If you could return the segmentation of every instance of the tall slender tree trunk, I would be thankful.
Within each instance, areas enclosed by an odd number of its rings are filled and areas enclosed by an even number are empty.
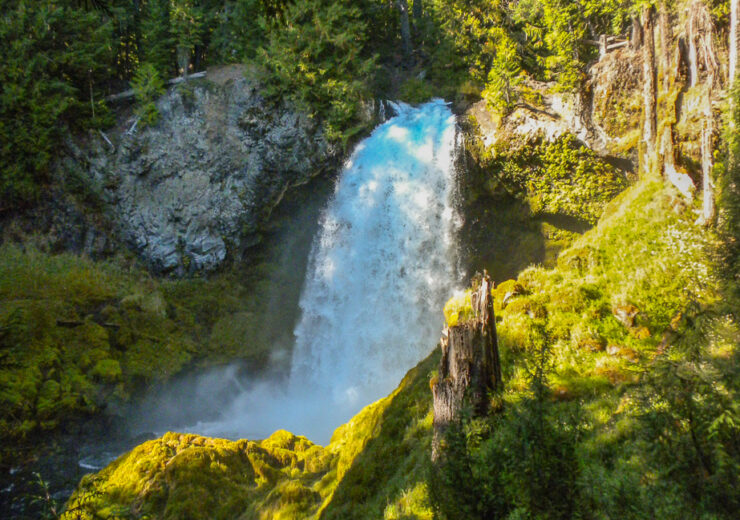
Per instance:
[[[643,40],[643,29],[638,18],[635,15],[632,19],[632,24],[630,41],[630,45],[633,50],[637,50],[642,46]]]
[[[692,11],[689,15],[688,25],[689,69],[689,75],[690,87],[694,87],[698,84],[699,78],[698,60],[699,62],[696,35],[696,18]],[[693,11],[694,5],[689,9]]]
[[[642,17],[643,39],[642,55],[643,61],[643,93],[644,115],[643,140],[645,145],[645,153],[644,168],[649,173],[656,164],[656,129],[657,125],[656,108],[656,75],[654,29],[654,13],[652,7],[643,9]]]
[[[730,87],[733,88],[735,77],[737,73],[738,47],[738,24],[739,6],[740,0],[731,0],[730,24],[729,47],[729,65],[728,78]]]
[[[673,36],[671,20],[671,16],[665,0],[660,4],[659,11],[659,27],[661,38],[661,45],[660,62],[661,66],[662,86],[663,91],[667,93],[670,90],[673,83],[672,66],[672,60]]]
[[[398,9],[400,17],[401,33],[404,57],[408,61],[410,57],[412,49],[410,29],[409,14],[408,4],[407,0],[395,0],[397,9]]]
[[[671,103],[670,92],[674,83],[674,76],[672,69],[671,51],[673,37],[670,16],[666,2],[662,0],[659,9],[660,48],[660,77],[662,77],[662,116],[663,126],[660,150],[663,158],[664,172],[666,173],[671,169],[675,169],[674,145],[673,136],[673,124],[675,120],[675,104]]]
[[[701,223],[705,225],[709,225],[713,223],[716,215],[716,210],[714,196],[714,187],[711,176],[714,164],[713,161],[713,117],[711,103],[711,97],[709,97],[704,113],[704,123],[701,136],[702,171],[703,177],[703,197]]]
[[[417,25],[421,22],[421,19],[423,15],[423,0],[413,0],[412,12],[414,20]]]
[[[662,158],[662,165],[663,175],[686,196],[692,196],[693,182],[689,176],[678,171],[675,162],[673,127],[675,121],[676,107],[670,94],[675,83],[675,79],[678,73],[673,71],[671,55],[672,43],[673,38],[670,13],[665,1],[660,3],[658,20],[660,33],[660,75],[662,79],[661,90],[662,88],[661,118],[663,122],[662,131],[660,137],[660,154]]]

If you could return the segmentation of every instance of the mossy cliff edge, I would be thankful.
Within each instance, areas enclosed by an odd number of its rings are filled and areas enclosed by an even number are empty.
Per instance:
[[[382,517],[389,504],[404,500],[407,490],[420,489],[422,505],[429,501],[423,483],[430,448],[432,424],[428,376],[438,357],[434,354],[411,370],[392,394],[367,407],[350,421],[336,430],[328,446],[322,447],[281,430],[261,442],[212,439],[193,435],[170,433],[159,439],[147,442],[121,457],[99,473],[85,477],[69,503],[66,518],[122,518],[202,519],[375,518]]]
[[[719,451],[736,427],[724,422],[737,391],[738,328],[720,268],[713,259],[720,240],[711,233],[697,234],[692,212],[682,209],[681,196],[658,180],[641,181],[611,202],[599,224],[559,255],[555,268],[533,267],[493,289],[504,390],[492,405],[493,418],[462,423],[467,432],[458,460],[468,461],[465,485],[458,482],[439,499],[440,484],[429,477],[432,431],[430,382],[439,354],[435,354],[411,371],[392,395],[368,407],[336,432],[326,449],[281,431],[261,443],[217,441],[174,433],[141,446],[96,475],[85,478],[69,506],[105,517],[113,515],[165,518],[432,518],[434,507],[457,506],[464,516],[445,510],[448,517],[476,517],[490,512],[554,506],[583,513],[600,509],[610,516],[632,511],[637,515],[668,517],[686,507],[703,507],[701,489],[709,489],[714,481],[733,477],[730,470],[717,465],[729,459]],[[694,423],[693,434],[682,408],[674,408],[686,377],[689,381],[710,369],[717,386],[694,386],[694,398],[711,404]],[[550,438],[532,454],[516,432],[531,425],[533,410],[541,410]],[[713,474],[698,481],[690,477],[692,434],[712,459]],[[224,499],[179,500],[179,489],[209,489],[217,484],[218,490],[233,489]],[[526,483],[527,464],[551,464],[560,459],[565,466],[541,481]],[[568,492],[543,492],[557,481],[569,484]],[[660,375],[673,370],[685,375],[674,383]],[[664,466],[664,457],[676,455],[681,468]],[[492,478],[504,478],[505,485],[492,492]],[[727,487],[724,500],[735,500],[733,488]],[[459,316],[466,305],[448,306]],[[644,442],[655,435],[657,451]],[[686,349],[697,349],[694,357],[687,358]]]

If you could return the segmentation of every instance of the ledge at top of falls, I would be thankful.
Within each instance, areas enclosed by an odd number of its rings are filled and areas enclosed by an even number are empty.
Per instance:
[[[339,169],[341,152],[326,141],[320,124],[284,103],[276,105],[265,102],[257,82],[248,78],[243,67],[232,66],[208,73],[208,79],[189,81],[169,90],[156,104],[161,117],[155,125],[146,127],[132,117],[107,134],[95,134],[90,145],[72,148],[73,161],[67,160],[66,168],[76,167],[91,185],[99,187],[115,237],[130,247],[157,272],[181,274],[215,268],[231,254],[237,254],[260,241],[260,232],[287,189],[303,184],[319,173]]]

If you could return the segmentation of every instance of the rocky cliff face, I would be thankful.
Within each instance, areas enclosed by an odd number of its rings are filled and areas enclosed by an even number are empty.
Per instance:
[[[112,224],[114,234],[135,251],[157,272],[178,274],[214,269],[230,255],[237,255],[260,241],[260,231],[288,188],[303,184],[322,171],[335,166],[340,151],[327,144],[319,124],[285,105],[274,106],[266,103],[256,82],[245,77],[243,70],[232,68],[211,75],[205,80],[192,80],[170,90],[157,104],[161,117],[155,126],[143,128],[131,120],[108,136],[96,138],[90,151],[75,150],[76,162],[87,165],[86,172],[93,184],[100,187],[104,210]]]
[[[570,133],[580,142],[604,158],[612,156],[630,160],[636,165],[636,155],[634,150],[637,140],[634,132],[639,128],[641,104],[641,71],[640,54],[629,48],[623,48],[605,55],[591,67],[585,91],[580,98],[572,93],[558,91],[555,84],[528,80],[527,86],[537,100],[536,104],[520,103],[513,111],[502,118],[496,118],[487,110],[485,100],[479,101],[468,109],[466,116],[474,118],[482,146],[505,149],[522,148],[538,141],[553,142]]]

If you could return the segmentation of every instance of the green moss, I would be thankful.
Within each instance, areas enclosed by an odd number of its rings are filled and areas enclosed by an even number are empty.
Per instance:
[[[103,396],[126,399],[155,380],[165,380],[196,362],[216,363],[224,358],[253,360],[255,367],[269,358],[269,343],[259,336],[260,318],[270,311],[256,306],[256,300],[265,296],[259,292],[247,295],[238,273],[225,273],[210,278],[173,281],[152,279],[144,269],[122,258],[98,263],[80,255],[43,253],[30,245],[22,248],[6,243],[0,247],[0,382],[0,414],[5,418],[0,425],[0,434],[9,439],[20,439],[42,423],[48,428],[74,418],[76,414],[97,412],[104,407]],[[116,385],[116,393],[111,393],[110,385]]]
[[[428,374],[439,359],[436,353],[411,371],[391,395],[367,407],[349,422],[336,430],[328,447],[321,447],[281,429],[261,442],[212,439],[188,434],[168,433],[159,439],[147,442],[122,456],[99,473],[84,478],[67,507],[106,518],[116,515],[144,514],[163,519],[244,519],[341,518],[382,518],[391,501],[407,516],[419,513],[418,518],[429,518],[431,509],[424,481],[431,440],[431,396],[428,389]]]
[[[524,287],[517,280],[508,280],[496,285],[492,290],[492,294],[494,301],[494,310],[497,314],[502,309],[514,298],[525,293]]]
[[[551,375],[552,383],[565,395],[573,397],[603,393],[605,388],[634,383],[633,365],[654,352],[658,342],[651,332],[670,330],[671,319],[695,301],[713,302],[717,297],[710,260],[713,243],[710,236],[697,235],[689,215],[679,214],[671,209],[672,192],[660,183],[644,181],[628,190],[613,203],[608,215],[593,229],[560,254],[555,269],[530,268],[519,274],[518,283],[527,290],[527,296],[518,296],[498,312],[500,322],[498,329],[502,346],[513,351],[525,351],[532,342],[532,327],[537,320],[545,320],[547,336],[552,343],[554,369]],[[626,327],[615,318],[612,310],[629,301],[636,307],[638,322],[631,328]],[[608,345],[613,345],[614,356],[607,355]]]
[[[95,379],[107,383],[114,383],[120,381],[122,377],[122,372],[120,362],[114,359],[105,359],[97,362],[89,374]]]
[[[444,310],[444,314],[446,322],[449,327],[454,327],[471,319],[474,318],[474,314],[471,302],[471,296],[472,292],[469,289],[468,291],[459,293],[453,296],[445,305]]]

